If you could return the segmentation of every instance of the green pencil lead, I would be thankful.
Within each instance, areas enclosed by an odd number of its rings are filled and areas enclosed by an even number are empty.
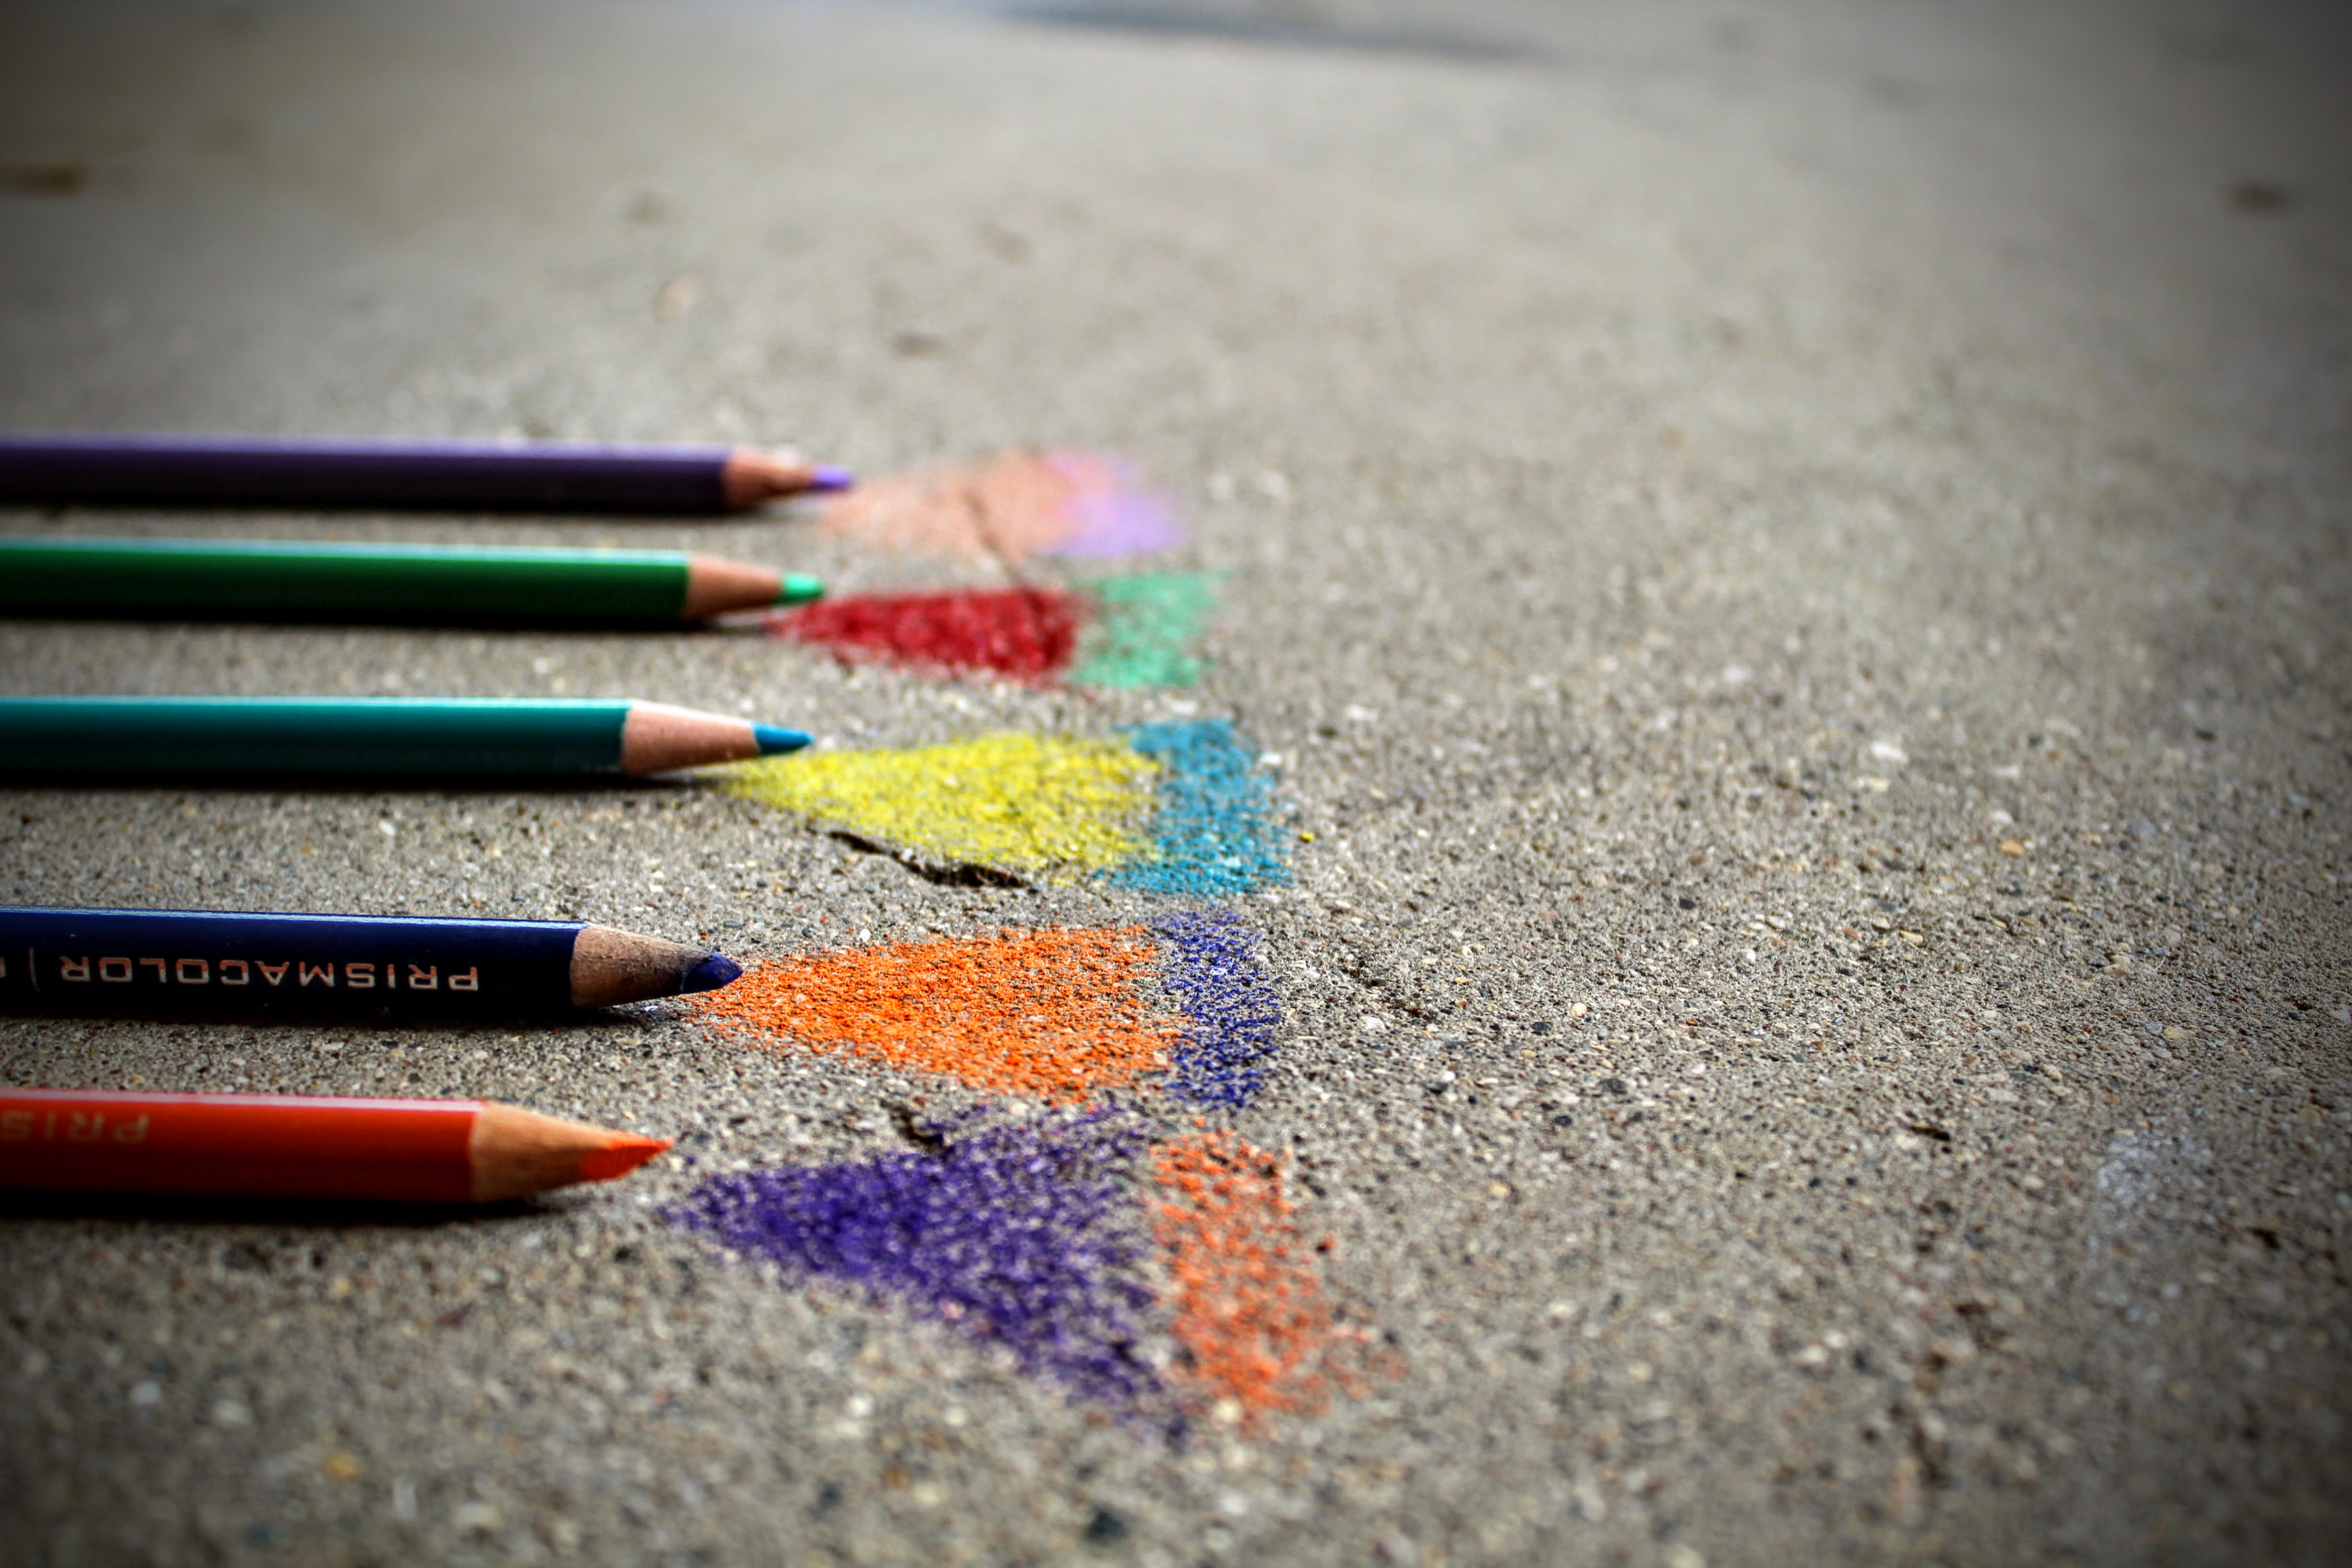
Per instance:
[[[781,588],[774,602],[779,606],[795,606],[814,602],[824,596],[827,590],[823,581],[812,575],[801,574],[786,574],[783,578]]]

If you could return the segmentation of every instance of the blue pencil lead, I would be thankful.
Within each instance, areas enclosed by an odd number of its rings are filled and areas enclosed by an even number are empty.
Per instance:
[[[719,989],[733,982],[742,974],[741,965],[725,955],[714,952],[704,958],[683,975],[679,983],[679,994],[686,994]]]

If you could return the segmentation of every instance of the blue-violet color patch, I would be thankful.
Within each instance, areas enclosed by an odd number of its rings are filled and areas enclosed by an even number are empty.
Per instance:
[[[992,1125],[970,1116],[931,1125],[938,1146],[832,1166],[758,1171],[711,1179],[670,1211],[675,1222],[804,1274],[853,1282],[1006,1347],[1024,1371],[1054,1380],[1082,1397],[1132,1410],[1152,1401],[1160,1380],[1139,1352],[1153,1299],[1141,1272],[1150,1240],[1139,1222],[1131,1176],[1150,1141],[1144,1125],[1125,1112],[1097,1111],[1068,1121]]]
[[[1263,1085],[1265,1063],[1273,1055],[1281,1010],[1272,977],[1257,958],[1258,938],[1228,911],[1181,911],[1154,921],[1154,931],[1166,942],[1162,982],[1188,1016],[1184,1036],[1171,1054],[1168,1090],[1199,1103],[1234,1108],[1246,1106]]]

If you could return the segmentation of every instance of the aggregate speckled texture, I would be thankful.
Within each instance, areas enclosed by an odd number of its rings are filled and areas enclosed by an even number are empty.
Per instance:
[[[1292,881],[1217,900],[961,879],[708,789],[0,789],[0,900],[590,917],[766,961],[820,948],[1138,924],[1207,901],[1242,918],[1283,998],[1265,1086],[1234,1111],[1123,1096],[1156,1141],[1221,1131],[1274,1156],[1328,1300],[1384,1370],[1327,1405],[1160,1441],[940,1320],[734,1258],[659,1215],[708,1177],[887,1159],[980,1095],[852,1054],[747,1051],[668,1007],[530,1029],[434,1031],[0,1018],[0,1077],[24,1083],[478,1095],[681,1141],[629,1182],[469,1218],[11,1200],[0,1223],[0,1563],[1363,1564],[2334,1563],[2346,1561],[2352,989],[2347,946],[2352,205],[2341,8],[2173,0],[1681,0],[1570,6],[1507,0],[1089,0],[1010,15],[938,5],[15,4],[0,10],[0,418],[6,426],[758,441],[883,476],[1013,448],[1129,453],[1169,495],[1190,542],[1118,569],[1223,574],[1194,689],[1091,693],[851,667],[746,627],[679,634],[5,622],[0,689],[638,696],[799,724],[835,753],[1229,718],[1271,782]],[[683,547],[822,575],[839,595],[1017,586],[1002,559],[869,551],[792,507],[759,519],[675,520],[10,510],[10,531]]]

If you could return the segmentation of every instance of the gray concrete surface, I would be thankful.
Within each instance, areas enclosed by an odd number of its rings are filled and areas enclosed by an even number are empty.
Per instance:
[[[1255,1439],[1217,1429],[1178,1449],[1104,1424],[955,1339],[823,1289],[786,1289],[655,1222],[682,1169],[476,1223],[323,1223],[300,1215],[12,1203],[0,1230],[0,1561],[14,1563],[2301,1563],[2349,1561],[2347,1311],[2347,507],[2352,209],[2341,20],[2300,5],[1266,4],[1009,15],[895,7],[11,5],[0,50],[0,422],[19,426],[763,438],[875,470],[1038,440],[1130,450],[1170,483],[1198,530],[1187,560],[1232,573],[1198,712],[1234,714],[1282,766],[1306,826],[1296,890],[1248,902],[1286,985],[1281,1068],[1242,1130],[1290,1153],[1344,1300],[1396,1341],[1397,1375]],[[588,914],[763,953],[838,938],[1128,914],[1118,895],[946,889],[735,804],[679,794],[451,795],[6,790],[0,900]],[[487,1095],[694,1136],[709,1161],[800,1160],[892,1147],[887,1078],[724,1047],[662,1013],[515,1037],[0,1022],[6,1081]],[[607,692],[762,710],[852,745],[1171,714],[1166,695],[1083,700],[857,674],[754,639],[15,624],[0,628],[6,690]],[[269,531],[336,537],[681,541],[869,584],[939,574],[839,549],[794,526],[289,517]],[[255,530],[255,519],[16,514],[11,531]]]

